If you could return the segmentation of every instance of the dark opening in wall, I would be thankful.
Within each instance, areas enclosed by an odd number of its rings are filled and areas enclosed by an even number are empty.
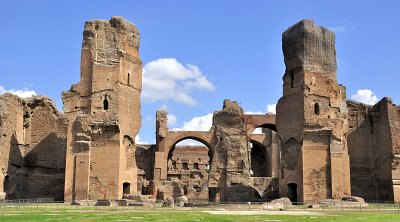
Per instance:
[[[297,202],[297,184],[293,183],[289,183],[288,185],[287,183],[288,197],[292,202]]]
[[[142,186],[142,195],[149,195],[149,188],[144,186]]]
[[[209,201],[213,203],[215,203],[217,198],[217,193],[218,195],[219,191],[218,187],[209,187]]]
[[[127,84],[130,85],[130,73],[128,73],[127,80]]]
[[[270,161],[267,149],[261,144],[257,142],[252,141],[251,144],[252,144],[251,155],[251,176],[256,177],[268,177],[272,176],[272,174],[271,161]]]
[[[123,194],[130,194],[130,183],[125,183],[127,182],[123,183]]]
[[[318,103],[315,103],[314,106],[314,112],[316,115],[320,115],[320,107]]]
[[[294,88],[294,71],[291,71],[291,75],[290,73],[291,77],[291,88]]]
[[[103,102],[103,110],[108,110],[109,106],[108,99],[107,101],[107,96],[105,96],[105,98]]]
[[[199,170],[199,166],[198,163],[194,163],[194,169]]]
[[[172,169],[177,169],[176,162],[177,161],[172,161]]]
[[[201,187],[197,186],[199,185],[194,185],[193,188],[196,192],[201,192]]]
[[[188,170],[189,168],[188,167],[188,163],[184,163],[183,162],[182,167],[184,170]]]
[[[4,178],[4,180],[3,187],[5,188],[3,188],[5,193],[8,193],[9,191],[9,177],[7,174]]]

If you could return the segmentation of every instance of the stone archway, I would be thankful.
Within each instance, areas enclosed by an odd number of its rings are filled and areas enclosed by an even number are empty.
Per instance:
[[[271,156],[268,151],[264,145],[254,140],[251,140],[251,159],[250,157],[251,163],[251,167],[252,177],[271,177],[272,175],[271,160]]]
[[[189,201],[193,200],[200,201],[209,201],[208,177],[209,173],[209,168],[211,165],[211,160],[213,156],[213,149],[210,144],[201,139],[192,136],[188,136],[177,139],[169,149],[168,147],[167,164],[167,179],[160,188],[163,196],[171,196],[174,198],[185,195]],[[181,141],[194,140],[199,142],[203,145],[178,145]]]
[[[258,145],[264,146],[265,151],[268,153],[271,166],[271,174],[267,173],[268,177],[278,178],[279,176],[280,161],[281,151],[281,141],[280,137],[276,132],[276,125],[275,120],[276,116],[273,114],[244,114],[245,125],[245,129],[250,142],[257,142]],[[252,134],[258,128],[262,128],[263,134]]]

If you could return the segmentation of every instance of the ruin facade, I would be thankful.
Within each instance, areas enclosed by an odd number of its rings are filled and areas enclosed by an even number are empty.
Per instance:
[[[150,200],[186,197],[189,202],[228,202],[267,201],[280,197],[289,197],[292,201],[313,202],[323,199],[337,199],[352,195],[361,196],[368,200],[400,201],[400,108],[387,97],[373,106],[347,100],[345,87],[337,82],[336,73],[337,64],[334,33],[325,28],[316,26],[313,20],[303,20],[287,29],[282,36],[282,46],[286,68],[283,78],[283,95],[277,103],[277,114],[245,114],[237,102],[225,100],[222,109],[214,112],[212,127],[207,131],[181,131],[171,130],[167,128],[168,114],[164,111],[156,111],[156,144],[136,144],[134,139],[141,127],[140,96],[142,84],[142,64],[139,54],[140,33],[133,24],[120,17],[112,17],[111,20],[93,20],[85,23],[82,44],[80,81],[62,94],[64,113],[59,112],[49,98],[41,96],[22,99],[10,94],[0,95],[0,199],[52,198],[72,202],[84,200],[114,199]],[[180,141],[191,139],[201,142],[205,146],[179,146]],[[260,127],[263,133],[253,133]]]
[[[47,97],[40,96],[23,99],[11,94],[7,93],[0,96],[0,163],[1,167],[0,182],[0,191],[1,199],[53,198],[56,200],[63,200],[66,150],[67,144],[67,119],[64,114],[59,112],[56,108],[55,104]]]
[[[280,193],[294,200],[303,202],[317,199],[338,198],[351,195],[349,158],[347,144],[347,123],[346,88],[336,82],[336,62],[335,39],[334,33],[325,28],[316,26],[312,20],[304,20],[287,29],[282,36],[282,45],[286,69],[283,78],[283,95],[277,105],[277,130],[282,142],[282,160],[280,182]]]
[[[85,23],[83,35],[81,58],[81,78],[79,83],[72,86],[70,90],[63,92],[62,97],[64,105],[64,110],[68,119],[66,158],[65,191],[65,201],[88,199],[121,199],[124,194],[137,193],[137,167],[135,161],[135,146],[134,139],[141,127],[140,98],[142,79],[142,65],[139,55],[139,33],[134,25],[119,17],[113,17],[110,21],[102,20],[89,21]]]
[[[372,106],[352,101],[347,101],[349,115],[348,148],[349,148],[352,190],[352,194],[363,197],[368,200],[391,200],[400,201],[400,107],[395,105],[390,98],[385,97],[376,104]]]

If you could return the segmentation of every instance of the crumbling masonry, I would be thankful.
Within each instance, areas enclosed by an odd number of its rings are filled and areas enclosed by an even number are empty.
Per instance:
[[[280,197],[289,197],[292,201],[313,202],[323,199],[336,199],[353,195],[370,200],[400,201],[400,107],[394,105],[390,98],[384,98],[373,106],[346,100],[346,88],[337,82],[335,40],[334,33],[322,27],[316,26],[312,20],[303,20],[287,29],[282,36],[283,51],[286,68],[283,78],[283,95],[278,102],[276,114],[253,115],[245,114],[239,104],[225,99],[222,110],[214,112],[212,128],[208,131],[172,131],[167,128],[167,113],[161,110],[156,112],[156,144],[136,144],[134,140],[141,126],[140,97],[142,82],[142,65],[139,55],[139,32],[135,26],[121,17],[114,17],[109,20],[94,20],[85,23],[81,56],[81,81],[62,93],[64,113],[60,113],[49,98],[41,96],[22,99],[10,94],[0,95],[0,199],[52,198],[72,202],[106,199],[146,201],[160,199],[186,199],[190,202],[225,202],[266,201]],[[180,141],[193,138],[205,146],[178,146]],[[252,133],[258,128],[262,128],[262,134]]]

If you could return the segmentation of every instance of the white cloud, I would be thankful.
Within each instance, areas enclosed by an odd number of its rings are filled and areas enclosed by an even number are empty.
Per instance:
[[[149,144],[148,141],[144,140],[143,142],[140,138],[138,134],[135,138],[135,143],[138,144]]]
[[[143,69],[143,87],[142,96],[143,100],[152,102],[159,101],[172,101],[194,106],[198,103],[190,94],[192,91],[197,90],[214,91],[215,87],[202,73],[200,69],[196,66],[191,64],[183,65],[174,58],[160,58],[146,64]]]
[[[267,104],[267,113],[271,113],[276,114],[276,104]]]
[[[35,96],[37,95],[35,91],[25,88],[17,90],[11,89],[12,90],[7,90],[2,86],[0,86],[0,94],[3,94],[8,92],[18,96],[22,98],[25,98]]]
[[[203,116],[195,117],[190,120],[186,122],[184,122],[183,126],[180,128],[175,128],[171,130],[180,131],[209,131],[212,126],[212,122],[213,114],[211,113],[208,114]]]
[[[169,127],[175,125],[177,121],[177,117],[176,116],[172,114],[168,114],[167,117],[168,121],[168,125]]]
[[[367,104],[372,105],[376,104],[378,102],[378,98],[376,96],[371,90],[367,89],[361,89],[357,90],[356,94],[352,95],[351,98],[351,99],[356,101],[359,102]]]
[[[176,146],[204,146],[206,145],[198,141],[191,139],[187,139],[185,140],[184,140],[176,144]]]
[[[335,27],[328,27],[328,29],[334,32],[338,32],[337,33],[341,32],[345,32],[346,30],[347,29],[343,26],[337,26]]]
[[[183,126],[180,128],[175,128],[171,130],[178,131],[209,131],[212,126],[212,121],[213,115],[214,114],[210,113],[208,114],[203,116],[195,117],[190,120],[186,122],[184,122]],[[178,143],[177,146],[205,146],[204,144],[198,141],[190,139],[186,139]]]
[[[247,111],[243,113],[246,114],[265,114],[260,111],[253,112],[251,111]]]

